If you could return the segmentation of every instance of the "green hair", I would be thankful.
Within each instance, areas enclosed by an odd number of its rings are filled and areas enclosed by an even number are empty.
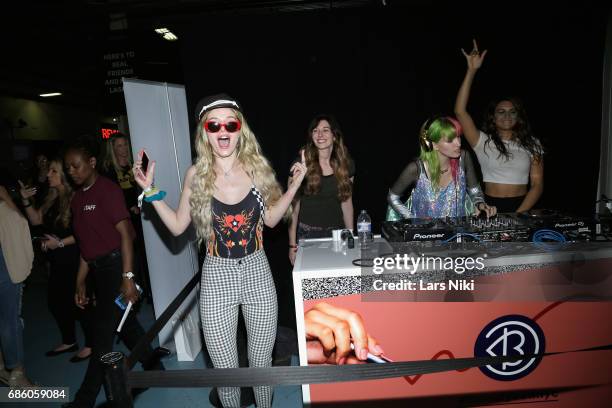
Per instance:
[[[440,165],[437,151],[433,147],[432,143],[437,143],[443,139],[448,142],[452,141],[462,133],[462,129],[460,123],[454,118],[442,116],[427,120],[422,126],[420,132],[421,149],[420,150],[420,158],[428,167],[432,184],[436,190],[439,186],[439,182],[441,174],[440,169]],[[451,160],[452,173],[454,179],[457,172],[458,161]]]

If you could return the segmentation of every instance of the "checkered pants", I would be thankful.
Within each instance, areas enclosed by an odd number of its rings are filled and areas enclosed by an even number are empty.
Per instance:
[[[245,257],[236,259],[207,256],[204,262],[202,272],[200,300],[200,310],[205,342],[215,368],[237,368],[239,364],[237,349],[237,326],[240,304],[245,320],[247,332],[249,366],[254,367],[270,367],[272,363],[272,352],[276,335],[278,306],[275,288],[268,262],[263,250],[259,250]],[[218,391],[223,407],[240,407],[240,387],[219,387]],[[254,390],[257,407],[270,407],[272,398],[272,386],[256,386]]]

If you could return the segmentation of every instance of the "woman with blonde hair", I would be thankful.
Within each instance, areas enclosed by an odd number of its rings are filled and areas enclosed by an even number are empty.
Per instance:
[[[78,347],[75,332],[75,320],[79,320],[85,336],[85,346],[69,360],[73,362],[80,362],[90,357],[93,343],[92,332],[92,313],[89,307],[82,310],[76,307],[74,300],[74,294],[76,290],[76,280],[79,263],[79,250],[72,232],[70,203],[73,196],[73,190],[64,173],[62,160],[54,159],[49,162],[47,175],[49,191],[42,204],[38,209],[32,205],[31,199],[36,193],[36,188],[25,187],[22,183],[20,191],[27,217],[32,225],[42,225],[45,232],[44,236],[40,237],[39,245],[46,254],[50,264],[50,273],[48,287],[48,306],[59,327],[62,338],[62,343],[45,354],[49,357],[56,356],[64,353],[77,351]]]
[[[106,152],[106,157],[103,164],[102,174],[112,180],[121,187],[125,201],[126,206],[130,213],[130,218],[136,234],[134,242],[134,249],[135,253],[134,262],[134,266],[142,284],[145,296],[151,300],[152,296],[150,280],[140,213],[140,209],[138,205],[138,198],[137,185],[134,179],[132,157],[129,139],[125,134],[118,132],[112,135],[108,141]]]
[[[119,132],[112,135],[107,144],[106,155],[103,166],[103,174],[118,184],[122,188],[127,206],[131,214],[140,214],[137,202],[137,195],[136,186],[132,169],[132,158],[129,140],[125,134]]]
[[[272,351],[276,335],[277,309],[276,293],[269,265],[263,249],[263,224],[273,228],[288,212],[292,201],[306,173],[304,161],[293,164],[293,181],[284,195],[270,165],[263,155],[257,139],[251,130],[237,101],[224,93],[203,98],[196,106],[197,127],[195,144],[198,155],[196,163],[187,170],[178,209],[174,210],[162,201],[164,193],[152,186],[156,162],[151,162],[144,172],[141,159],[135,163],[134,172],[137,183],[144,189],[145,201],[151,202],[163,222],[175,236],[184,232],[190,223],[194,222],[200,242],[205,241],[207,254],[202,268],[200,310],[205,341],[215,368],[238,368],[236,337],[239,307],[241,306],[247,328],[249,362],[251,367],[270,367],[272,360]],[[224,407],[240,407],[240,388],[219,387],[219,396]],[[268,386],[254,386],[257,407],[271,407],[272,389]]]

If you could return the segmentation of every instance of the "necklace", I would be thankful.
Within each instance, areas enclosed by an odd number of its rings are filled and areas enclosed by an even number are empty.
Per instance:
[[[440,174],[444,174],[450,169],[448,168],[445,169],[440,171]]]
[[[229,177],[229,175],[233,169],[236,162],[236,159],[234,159],[234,160],[231,167],[226,171],[219,165],[222,170],[224,177]]]

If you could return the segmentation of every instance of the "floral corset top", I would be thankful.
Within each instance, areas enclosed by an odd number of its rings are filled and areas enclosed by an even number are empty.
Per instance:
[[[211,205],[212,213],[213,233],[207,244],[207,255],[212,256],[227,258],[241,258],[263,248],[263,226],[264,204],[262,196],[258,189],[253,185],[247,195],[237,204],[226,204],[213,197]]]

